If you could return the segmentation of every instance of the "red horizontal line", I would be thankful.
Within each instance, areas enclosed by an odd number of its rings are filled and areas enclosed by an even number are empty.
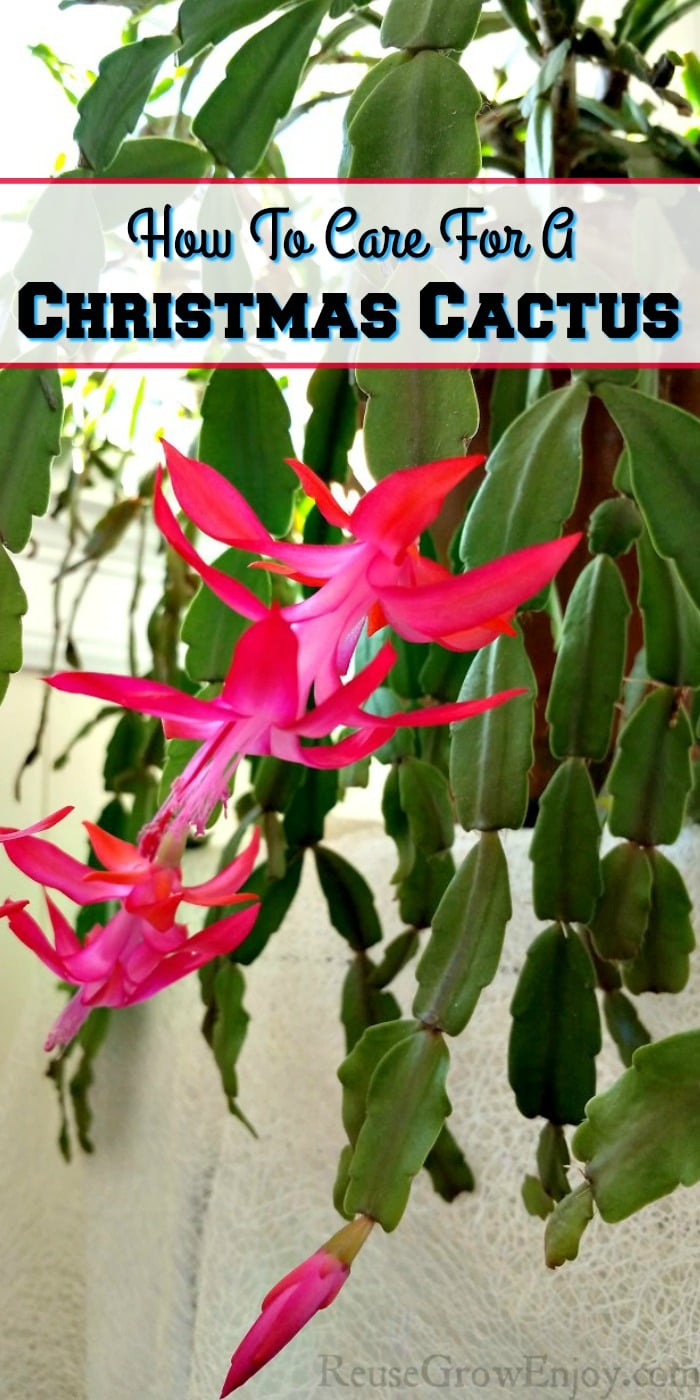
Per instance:
[[[112,178],[103,176],[69,177],[0,177],[0,185],[32,185],[59,186],[78,185],[84,188],[96,185],[203,186],[226,186],[249,185],[268,186],[309,185],[370,186],[519,186],[524,185],[547,186],[561,186],[585,189],[598,186],[621,185],[631,189],[641,186],[700,186],[700,180],[689,177],[669,179],[647,177],[630,180],[619,177],[602,177],[591,179],[574,179],[558,177],[550,179],[539,177],[515,178],[501,177],[477,177],[466,179],[340,177],[271,177],[263,179],[252,177],[220,178],[154,177]]]
[[[587,369],[597,370],[690,369],[700,368],[700,362],[655,361],[626,364],[618,362],[546,362],[460,361],[438,362],[371,362],[314,361],[294,362],[281,360],[232,363],[228,361],[186,362],[125,361],[107,362],[89,360],[81,362],[0,361],[0,369],[116,370],[129,369],[139,370],[238,369],[264,368],[284,372],[290,369],[340,368],[366,370],[406,370],[485,369],[490,370],[513,369],[561,370],[572,371]]]

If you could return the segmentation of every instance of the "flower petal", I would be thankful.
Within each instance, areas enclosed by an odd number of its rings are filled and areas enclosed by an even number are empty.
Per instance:
[[[271,540],[269,533],[243,496],[222,474],[203,462],[187,457],[163,439],[163,446],[168,472],[178,501],[188,518],[210,537],[224,543],[234,544],[246,541]]]
[[[420,553],[416,547],[408,550],[408,563],[411,575],[411,584],[416,585],[422,585],[442,581],[453,576],[449,570],[439,563]]]
[[[371,662],[347,683],[339,687],[326,699],[300,719],[293,727],[294,733],[306,738],[318,738],[328,735],[336,728],[342,725],[352,726],[358,722],[354,717],[358,708],[384,680],[397,659],[397,654],[391,643],[384,643]],[[359,723],[366,722],[362,718]]]
[[[331,745],[320,745],[310,748],[301,745],[295,735],[272,730],[272,752],[277,756],[316,769],[326,770],[343,767],[356,762],[372,753],[386,742],[391,732],[383,727],[378,727],[375,717],[367,715],[366,720],[372,727],[342,739]]]
[[[350,528],[357,539],[369,541],[390,558],[398,558],[437,517],[447,494],[469,473],[484,463],[484,456],[462,456],[395,471],[381,481],[361,499],[350,516]]]
[[[35,920],[27,911],[27,901],[8,901],[0,907],[0,918],[7,918],[10,928],[20,942],[28,948],[60,979],[66,979],[66,970],[62,959],[51,946],[48,940]]]
[[[290,1291],[278,1295],[258,1317],[244,1337],[233,1355],[221,1392],[221,1400],[230,1395],[244,1384],[283,1349],[312,1317],[316,1310],[303,1294]]]
[[[215,701],[206,701],[187,695],[164,683],[106,673],[80,672],[63,672],[47,678],[47,684],[60,691],[89,695],[166,720],[192,722],[204,730],[216,729],[224,717],[230,719],[229,712]]]
[[[335,499],[326,483],[311,469],[296,459],[284,459],[296,474],[306,495],[313,499],[321,514],[328,523],[345,530],[352,530],[351,518]]]
[[[224,683],[223,700],[241,716],[259,716],[263,728],[267,722],[282,725],[290,723],[304,707],[306,697],[299,694],[298,663],[299,644],[289,624],[278,610],[273,610],[261,621],[252,625],[240,638],[236,646],[231,666]]]
[[[9,859],[25,875],[39,884],[59,891],[81,905],[88,904],[110,893],[106,890],[96,890],[86,884],[86,878],[91,872],[91,868],[66,853],[51,842],[32,836],[21,836],[6,845],[6,851]]]
[[[65,958],[66,980],[76,983],[98,982],[110,977],[124,949],[135,934],[139,936],[143,933],[138,918],[121,909],[103,926],[96,924],[83,945],[77,944],[76,950]],[[57,929],[62,916],[54,903],[46,896],[53,927]]]
[[[259,851],[260,841],[260,830],[255,827],[251,840],[246,848],[223,870],[209,880],[196,886],[184,887],[181,892],[182,899],[189,904],[209,907],[232,902],[236,893],[248,878],[252,871]],[[239,899],[249,899],[251,895],[239,895]]]
[[[440,583],[409,589],[392,586],[381,587],[380,598],[389,623],[403,636],[405,626],[433,640],[486,623],[492,618],[513,612],[517,606],[533,596],[550,581],[581,539],[581,534],[573,534],[551,542],[527,547]]]
[[[84,876],[85,883],[91,886],[90,902],[105,897],[121,897],[120,892],[127,888],[131,888],[139,877],[131,871],[123,871],[119,872],[113,871],[106,872],[98,869],[90,868]],[[99,886],[101,891],[103,887],[109,892],[105,895],[97,893],[94,888],[95,884]]]
[[[97,1006],[120,1008],[129,1004],[129,998],[121,965],[117,963],[111,969],[108,976],[83,986],[81,998],[89,1010]]]
[[[124,909],[147,921],[153,933],[169,933],[172,928],[176,912],[182,897],[180,890],[171,890],[166,894],[158,894],[146,885],[137,884],[129,892],[124,900]]]
[[[385,727],[393,731],[397,728],[409,728],[429,727],[446,723],[462,721],[501,705],[513,698],[528,692],[523,688],[501,691],[477,700],[430,705],[420,709],[393,713],[387,716],[379,717],[363,712],[365,723],[372,723],[379,727]]]
[[[475,651],[489,645],[501,635],[517,636],[517,630],[510,617],[500,615],[494,617],[482,625],[453,633],[440,635],[440,645],[450,650],[462,652],[467,651]]]
[[[86,820],[82,822],[86,830],[95,855],[104,867],[111,872],[124,871],[137,871],[147,868],[149,863],[140,856],[136,846],[109,833],[90,821]]]
[[[51,828],[59,822],[75,808],[70,805],[62,808],[27,827],[23,828],[0,827],[0,844],[5,844],[9,841],[26,837]]]
[[[252,930],[261,905],[257,901],[252,905],[217,921],[187,940],[182,947],[164,959],[154,973],[147,977],[129,1001],[135,1002],[143,1000],[202,966],[213,958],[230,953],[242,943]]]
[[[308,582],[312,585],[320,585],[332,577],[350,561],[353,556],[362,546],[355,543],[317,545],[273,540],[271,543],[257,542],[255,547],[257,552],[272,555],[275,560],[282,561],[278,566],[264,561],[255,561],[249,567],[263,569],[289,577],[301,582]]]
[[[67,918],[47,895],[46,900],[51,922],[55,948],[64,965],[66,965],[66,960],[81,950],[82,946]]]
[[[163,961],[163,951],[144,941],[138,944],[125,955],[121,961],[122,993],[124,1000],[124,1004],[128,1004],[143,982],[157,970]],[[178,945],[184,941],[184,935],[179,935],[178,940]]]
[[[265,1310],[281,1294],[300,1287],[310,1296],[325,1299],[329,1291],[333,1291],[333,1297],[345,1281],[349,1273],[349,1265],[341,1263],[339,1259],[322,1247],[297,1265],[270,1289],[263,1300],[261,1309]],[[329,1279],[333,1281],[329,1289]],[[319,1303],[319,1307],[327,1304]]]
[[[266,615],[267,609],[262,601],[241,583],[225,574],[214,566],[207,564],[189,541],[164,497],[162,489],[162,469],[156,475],[153,506],[154,518],[159,529],[171,546],[199,576],[206,585],[228,606],[250,620],[259,620]]]

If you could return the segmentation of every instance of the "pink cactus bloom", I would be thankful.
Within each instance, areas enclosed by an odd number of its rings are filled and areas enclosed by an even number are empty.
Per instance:
[[[367,666],[344,685],[339,683],[320,705],[307,709],[309,686],[299,679],[302,640],[279,610],[273,610],[248,628],[238,642],[220,698],[205,700],[190,696],[159,682],[97,673],[59,673],[48,682],[57,689],[87,694],[162,718],[167,735],[204,741],[177,780],[156,817],[141,837],[140,851],[151,859],[161,848],[166,833],[176,842],[181,841],[191,826],[201,833],[212,810],[221,801],[226,801],[235,770],[245,754],[270,755],[320,769],[336,768],[356,761],[377,749],[401,727],[425,726],[466,719],[512,698],[521,691],[504,691],[480,700],[429,706],[380,718],[361,708],[387,675],[397,658],[394,649],[386,643]],[[300,741],[326,738],[341,726],[359,731],[331,745],[307,747]],[[326,649],[334,645],[330,620],[319,621],[329,633]]]
[[[80,989],[57,1018],[45,1042],[47,1052],[72,1040],[93,1007],[122,1007],[143,1001],[216,957],[230,953],[251,933],[260,904],[254,895],[231,895],[226,903],[241,902],[241,907],[190,938],[186,925],[172,921],[165,927],[123,907],[104,926],[96,924],[81,944],[68,920],[47,895],[47,904],[54,941],[50,941],[27,910],[27,901],[6,901],[0,908],[0,918],[6,918],[13,933],[60,979]],[[239,885],[252,866],[259,840],[258,833],[238,864]]]
[[[278,555],[284,568],[292,558],[320,585],[313,596],[289,607],[270,611],[246,587],[204,562],[182,531],[157,482],[154,507],[156,521],[167,539],[212,590],[252,624],[237,644],[221,697],[206,702],[154,681],[107,675],[64,673],[50,679],[55,688],[91,695],[162,718],[167,735],[204,741],[140,842],[140,854],[158,861],[164,836],[181,843],[191,827],[201,832],[213,808],[228,796],[233,775],[243,755],[269,755],[319,768],[341,767],[373,752],[399,728],[461,720],[499,704],[518,692],[503,692],[475,703],[434,706],[378,718],[361,708],[397,660],[392,646],[385,644],[366,668],[343,685],[363,623],[372,630],[387,623],[411,641],[437,640],[454,649],[475,649],[512,627],[509,619],[516,607],[549,581],[580,536],[524,549],[457,577],[419,555],[414,540],[436,517],[447,492],[482,459],[455,458],[393,474],[366,495],[350,515],[343,511],[322,481],[300,463],[291,464],[330,522],[356,532],[357,540],[346,545],[310,547],[275,543],[244,499],[220,474],[165,448],[176,495],[193,520],[218,539]],[[306,747],[301,741],[328,738],[340,726],[358,731],[332,745]]]
[[[327,485],[302,463],[289,461],[307,494],[314,499],[325,520],[354,536],[354,541],[338,545],[306,545],[274,540],[239,492],[211,467],[184,456],[164,442],[167,466],[175,494],[186,515],[213,539],[268,556],[279,563],[266,566],[320,587],[314,595],[284,611],[294,628],[332,615],[337,642],[331,651],[324,631],[305,627],[301,664],[302,679],[314,683],[317,699],[325,699],[345,672],[364,621],[370,633],[388,624],[406,641],[437,642],[454,651],[474,651],[511,630],[515,609],[549,582],[580,540],[580,534],[521,549],[458,576],[419,554],[416,538],[434,522],[449,491],[484,460],[482,456],[452,458],[394,472],[372,488],[349,514],[338,504]],[[160,473],[155,492],[155,518],[169,542],[220,597],[249,616],[262,605],[247,591],[241,608],[240,584],[232,582],[204,563],[186,538],[163,496]]]
[[[242,1385],[277,1354],[318,1311],[326,1307],[333,1301],[349,1275],[349,1267],[321,1249],[276,1284],[263,1301],[261,1314],[234,1353],[221,1394],[224,1398]]]
[[[366,1217],[359,1217],[338,1232],[334,1237],[276,1284],[263,1301],[261,1314],[236,1349],[221,1393],[222,1400],[244,1384],[287,1345],[315,1314],[328,1306],[336,1297],[349,1275],[351,1262],[369,1234],[373,1222]]]
[[[57,824],[72,809],[68,806],[26,829],[0,828],[0,841],[12,863],[26,875],[40,884],[66,895],[80,906],[116,898],[127,913],[136,914],[162,932],[170,929],[181,901],[198,907],[217,907],[249,902],[248,896],[237,893],[252,871],[259,845],[257,833],[245,851],[220,873],[202,885],[186,886],[182,884],[180,861],[183,843],[166,838],[154,859],[148,859],[139,848],[110,834],[88,820],[84,822],[93,850],[106,870],[99,870],[80,862],[49,841],[40,839],[35,833]]]

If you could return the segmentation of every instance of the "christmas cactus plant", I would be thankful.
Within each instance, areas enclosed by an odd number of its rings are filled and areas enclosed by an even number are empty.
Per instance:
[[[197,970],[205,1009],[203,1025],[231,1111],[242,1118],[236,1067],[247,1024],[243,968],[264,954],[297,895],[303,865],[314,862],[332,929],[348,943],[348,972],[338,992],[347,1053],[339,1068],[345,1134],[333,1199],[346,1225],[268,1294],[260,1317],[234,1356],[223,1393],[234,1391],[338,1293],[374,1222],[388,1232],[399,1226],[415,1175],[425,1168],[447,1202],[475,1183],[448,1125],[450,1040],[463,1034],[498,965],[512,904],[502,832],[529,826],[535,921],[513,1000],[507,1067],[516,1111],[533,1121],[532,1162],[515,1163],[526,1209],[543,1219],[546,1263],[572,1260],[594,1211],[613,1224],[700,1176],[700,1029],[684,1021],[682,997],[694,944],[688,894],[669,848],[696,813],[700,670],[700,382],[697,370],[318,369],[307,382],[308,417],[296,460],[283,384],[266,369],[194,371],[179,388],[192,423],[193,455],[155,444],[135,495],[121,489],[124,459],[110,440],[109,379],[25,368],[0,373],[0,660],[3,690],[21,663],[22,588],[11,555],[23,549],[51,497],[66,528],[66,564],[56,584],[59,621],[64,572],[78,561],[89,577],[128,531],[139,531],[137,594],[151,511],[162,539],[164,588],[149,622],[150,665],[144,673],[131,646],[130,675],[86,673],[76,664],[50,677],[51,689],[97,697],[114,724],[105,754],[105,810],[83,814],[92,849],[85,865],[60,850],[61,812],[0,831],[4,862],[81,907],[74,922],[48,898],[51,941],[37,924],[38,900],[5,900],[1,927],[31,948],[72,993],[48,1037],[59,1084],[72,1074],[79,1138],[86,1144],[85,1088],[110,1015]],[[700,178],[698,59],[663,48],[667,31],[695,0],[628,0],[611,24],[588,18],[576,0],[388,0],[304,0],[279,6],[267,0],[159,0],[130,8],[122,43],[104,58],[79,103],[76,136],[84,178],[283,175],[282,134],[320,103],[346,101],[340,172],[353,177],[468,180],[489,169],[515,176]],[[382,820],[398,854],[393,881],[404,932],[386,944],[365,875],[324,842],[325,819],[350,785],[365,785],[370,760],[383,766]],[[232,828],[218,875],[201,885],[183,884],[188,842],[204,835],[224,804]],[[679,995],[678,1034],[653,1043],[636,1006],[641,992]],[[109,480],[114,501],[79,552],[80,505],[99,478]],[[612,1087],[597,1093],[596,1064],[604,1033],[618,1047],[622,1070]],[[508,58],[481,92],[472,78],[493,35]],[[226,75],[196,103],[209,58],[226,45]],[[409,963],[416,979],[410,1007],[400,1006],[391,984]],[[322,86],[347,70],[364,74],[350,94]],[[456,824],[474,837],[460,865],[451,854]],[[204,927],[193,933],[184,906],[206,907]],[[226,546],[212,563],[197,533]],[[360,432],[368,480],[354,470]],[[160,115],[168,82],[175,108]],[[603,828],[615,839],[601,858]],[[236,47],[239,28],[258,27]]]

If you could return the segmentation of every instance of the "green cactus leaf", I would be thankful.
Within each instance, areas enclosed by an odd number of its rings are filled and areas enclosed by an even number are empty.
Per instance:
[[[416,974],[419,987],[413,1006],[414,1015],[426,1024],[440,1028],[450,1035],[458,1035],[469,1022],[483,988],[492,981],[498,967],[507,923],[512,913],[507,865],[499,838],[495,833],[484,833],[465,859],[447,889],[434,916],[432,934],[421,957]]]
[[[558,768],[543,792],[529,856],[533,863],[533,895],[535,911],[539,919],[555,919],[567,923],[588,923],[592,916],[601,890],[599,855],[601,830],[593,787],[585,762],[581,759],[570,758]]]
[[[509,1079],[522,1114],[530,1119],[539,1115],[556,1124],[577,1123],[582,1119],[587,1101],[594,1094],[596,1081],[595,1058],[601,1047],[600,1022],[594,987],[594,974],[591,962],[578,937],[565,934],[559,926],[553,926],[541,933],[531,945],[517,985],[511,1008],[513,1019],[509,1048]]]
[[[592,1187],[595,1202],[604,1220],[615,1224],[680,1186],[690,1187],[700,1181],[700,1030],[681,1033],[636,1050],[631,1066],[611,1088],[592,1099],[586,1109],[586,1119],[573,1136],[573,1151],[586,1165],[586,1175]]]

